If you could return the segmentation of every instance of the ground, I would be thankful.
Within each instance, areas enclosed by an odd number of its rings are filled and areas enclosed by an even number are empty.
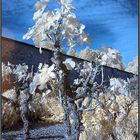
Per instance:
[[[64,125],[62,124],[56,124],[58,125],[46,126],[37,126],[33,127],[30,131],[30,139],[33,140],[62,140],[62,139],[64,140],[64,136],[62,136],[66,133],[65,129],[66,130]],[[23,140],[23,133],[21,128],[20,130],[12,131],[7,131],[2,133],[2,140]]]

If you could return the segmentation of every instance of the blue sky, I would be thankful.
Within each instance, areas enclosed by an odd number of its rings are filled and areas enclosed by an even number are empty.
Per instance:
[[[138,0],[74,0],[73,3],[77,9],[75,13],[80,21],[86,25],[86,33],[90,34],[92,40],[92,44],[89,46],[93,49],[100,49],[104,45],[110,46],[119,50],[123,57],[123,62],[126,66],[129,61],[130,61],[136,56],[138,55]],[[2,0],[2,35],[6,37],[25,42],[32,44],[32,40],[22,40],[22,36],[27,32],[28,28],[34,25],[34,21],[32,20],[33,14],[35,10],[33,5],[35,4],[36,0]],[[50,0],[52,1],[49,5],[50,8],[55,8],[56,6],[54,0]],[[85,47],[81,47],[82,50]]]

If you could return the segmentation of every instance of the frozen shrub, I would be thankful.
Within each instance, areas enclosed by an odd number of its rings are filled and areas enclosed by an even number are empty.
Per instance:
[[[80,51],[79,57],[86,60],[91,61],[97,62],[96,61],[96,60],[98,57],[100,52],[99,51],[95,51],[91,49],[87,46],[86,48]]]
[[[104,48],[103,46],[100,50],[96,50],[96,51],[87,47],[83,50],[82,49],[79,55],[80,58],[90,61],[93,61],[101,65],[105,65],[110,67],[117,68],[121,70],[124,70],[124,66],[122,62],[122,57],[118,50],[114,49],[113,48],[104,46]]]
[[[75,47],[70,47],[68,51],[67,52],[68,55],[72,56],[77,57],[77,56],[76,52]]]
[[[137,56],[134,58],[133,59],[130,63],[129,61],[127,68],[125,70],[132,73],[137,74],[138,74],[138,56]]]
[[[100,52],[100,56],[101,60],[100,61],[102,65],[106,65],[111,67],[121,69],[119,70],[124,70],[124,66],[122,62],[122,57],[119,51],[110,47],[107,47],[105,46],[101,48]]]

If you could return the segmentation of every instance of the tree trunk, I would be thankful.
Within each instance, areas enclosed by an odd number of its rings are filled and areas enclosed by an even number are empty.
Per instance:
[[[69,103],[69,104],[71,108],[71,117],[73,121],[72,126],[72,130],[73,140],[79,140],[80,134],[80,126],[81,120],[80,113],[77,108],[77,106],[74,101],[70,102]]]
[[[77,106],[74,101],[76,96],[75,93],[73,93],[69,83],[68,77],[69,75],[69,71],[66,66],[63,62],[63,60],[60,55],[60,48],[58,44],[56,44],[55,48],[56,48],[54,52],[54,57],[52,58],[52,62],[56,65],[56,69],[58,70],[62,70],[63,74],[62,80],[63,88],[62,98],[63,102],[62,100],[62,105],[64,112],[64,124],[66,125],[67,129],[67,135],[68,139],[70,138],[72,140],[79,140],[80,130],[80,122],[81,122],[77,108]],[[72,125],[70,122],[70,121],[70,117],[73,121]]]
[[[67,100],[66,102],[65,98],[62,99],[64,99],[62,105],[62,106],[64,110],[64,123],[66,126],[67,131],[66,129],[67,133],[67,136],[65,137],[70,137],[71,135],[71,129],[70,116],[70,111],[69,110]]]
[[[29,110],[28,106],[29,96],[29,89],[25,89],[21,91],[20,92],[20,114],[23,124],[23,130],[24,136],[24,140],[28,140],[29,136],[29,123],[28,119],[29,115],[28,116]]]

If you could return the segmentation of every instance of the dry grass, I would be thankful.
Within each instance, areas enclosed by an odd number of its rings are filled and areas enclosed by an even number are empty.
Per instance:
[[[18,111],[19,113],[19,108],[12,106],[12,104],[7,102],[4,103],[2,100],[2,127],[3,131],[5,129],[13,128],[16,124],[17,126],[20,120],[19,114]]]
[[[36,94],[33,99],[29,104],[30,111],[29,115],[30,121],[43,122],[49,125],[58,123],[62,123],[63,121],[63,111],[61,107],[55,99],[54,97],[43,97],[39,94]],[[8,129],[18,128],[19,124],[21,125],[22,121],[21,123],[19,108],[18,107],[14,107],[10,102],[4,101],[2,99],[2,128],[3,130]]]
[[[90,112],[85,112],[83,116],[83,120],[85,128],[85,131],[81,134],[80,139],[81,140],[113,140],[112,133],[116,139],[117,140],[136,140],[136,138],[138,134],[138,106],[137,102],[135,102],[132,107],[127,118],[121,122],[119,120],[120,118],[118,117],[114,123],[115,124],[110,123],[107,116],[104,113],[102,109],[98,108],[98,110],[93,114]],[[121,99],[120,104],[122,101]],[[123,111],[122,109],[121,111]]]
[[[84,125],[85,129],[85,131],[81,133],[80,138],[80,140],[113,140],[112,134],[116,139],[117,140],[135,140],[135,138],[138,132],[138,121],[137,123],[138,117],[138,104],[139,103],[135,102],[134,103],[129,114],[126,119],[121,122],[119,121],[121,116],[117,116],[116,120],[115,120],[114,124],[110,123],[108,116],[106,116],[104,112],[100,107],[98,108],[97,109],[95,113],[89,112],[84,112],[82,121]],[[59,103],[56,101],[55,97],[51,95],[51,96],[42,97],[40,94],[36,94],[36,95],[30,103],[31,109],[30,117],[35,120],[39,120],[46,123],[51,124],[62,123],[63,121],[63,110]],[[3,103],[2,112],[2,116],[3,128],[9,128],[13,126],[18,124],[20,120],[19,115],[19,109],[17,108],[15,109],[10,103],[4,102]],[[126,101],[129,101],[129,99],[123,100],[123,96],[119,95],[118,94],[116,99],[119,105],[120,109],[120,113],[124,111],[122,107],[121,106],[126,104]],[[110,108],[110,110],[113,114],[115,112],[113,104]],[[95,105],[95,103],[92,104]]]

